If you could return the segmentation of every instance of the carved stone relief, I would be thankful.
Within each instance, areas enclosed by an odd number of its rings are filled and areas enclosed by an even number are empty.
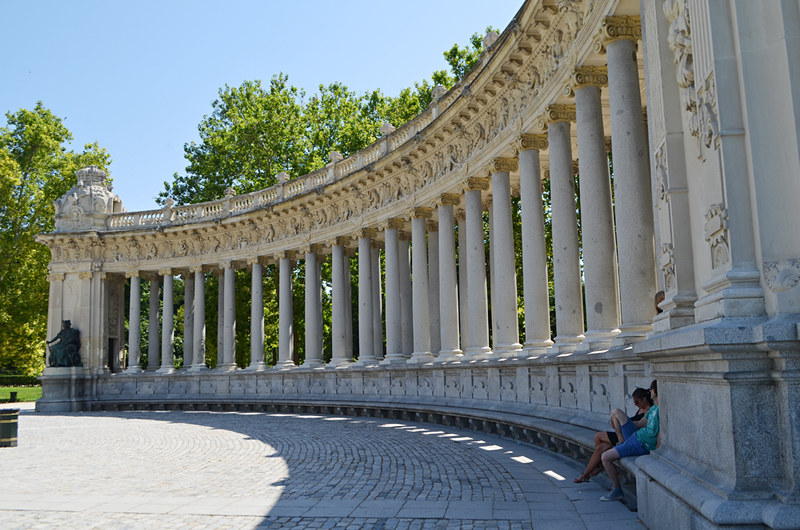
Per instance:
[[[763,267],[763,275],[766,283],[770,290],[777,293],[788,291],[797,285],[800,280],[800,259],[793,258],[791,259],[784,259],[776,261],[764,262]]]
[[[730,254],[728,238],[728,219],[727,210],[720,204],[713,204],[705,214],[705,239],[710,245],[712,269],[730,262]]]

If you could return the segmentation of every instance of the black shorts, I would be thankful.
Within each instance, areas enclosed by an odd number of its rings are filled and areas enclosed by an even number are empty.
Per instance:
[[[607,431],[607,434],[609,439],[612,446],[616,446],[618,444],[619,440],[617,435],[616,432],[612,431]]]

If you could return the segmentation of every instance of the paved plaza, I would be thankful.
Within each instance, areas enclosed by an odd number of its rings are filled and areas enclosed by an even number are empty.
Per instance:
[[[31,404],[21,404],[18,448],[0,448],[0,475],[4,478],[0,501],[0,528],[58,527],[63,528],[476,528],[642,528],[635,514],[618,502],[602,503],[598,499],[606,490],[596,484],[574,484],[571,479],[580,471],[576,464],[559,456],[495,436],[429,424],[371,418],[354,418],[316,415],[185,411],[46,414],[33,412]]]

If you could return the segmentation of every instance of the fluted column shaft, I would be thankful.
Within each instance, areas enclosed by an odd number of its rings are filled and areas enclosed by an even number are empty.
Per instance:
[[[654,296],[656,290],[652,201],[650,188],[649,155],[646,145],[646,133],[644,125],[636,57],[636,43],[625,38],[606,44],[608,69],[612,148],[614,167],[614,180],[616,228],[618,245],[621,306],[621,333],[617,342],[630,342],[642,339],[652,327],[652,320],[655,315]]]
[[[205,369],[206,328],[205,301],[205,275],[201,267],[195,269],[194,293],[193,302],[194,306],[193,339],[193,363],[190,369],[192,371],[199,371]]]
[[[619,320],[619,309],[617,289],[618,281],[611,193],[607,154],[605,146],[600,88],[596,86],[585,86],[575,89],[581,208],[581,218],[587,327],[586,340],[590,348],[607,347],[618,332]]]
[[[417,216],[412,219],[412,274],[413,340],[414,350],[408,362],[431,362],[433,357],[430,351],[430,324],[429,285],[427,255],[426,228],[426,218]]]
[[[409,357],[414,347],[413,336],[413,320],[412,297],[410,262],[410,247],[408,239],[400,239],[399,244],[398,267],[400,279],[401,332],[402,336],[402,352],[405,357]]]
[[[538,149],[522,149],[519,155],[521,212],[521,231],[523,262],[523,293],[524,297],[526,338],[524,348],[529,355],[542,354],[553,344],[550,333],[550,323],[547,258],[541,189],[541,179]],[[544,138],[540,138],[540,143],[545,147]]]
[[[149,287],[149,312],[148,335],[148,365],[147,369],[150,371],[156,371],[160,366],[160,352],[159,315],[160,307],[159,300],[160,278],[155,277],[150,280]]]
[[[291,260],[287,257],[281,257],[279,260],[279,358],[276,366],[280,368],[288,368],[294,366],[293,357],[294,336],[292,278],[292,273]]]
[[[438,361],[457,360],[463,355],[459,345],[459,325],[458,294],[456,274],[456,262],[453,206],[449,204],[440,204],[438,208],[439,242],[439,289],[440,329],[441,348],[438,357]]]
[[[194,305],[193,301],[194,295],[194,276],[192,272],[188,272],[183,275],[184,279],[184,303],[183,354],[183,369],[187,369],[192,366],[194,349],[193,344],[193,340],[194,332],[193,328],[194,318]]]
[[[346,305],[350,302],[347,296],[346,278],[345,271],[346,263],[343,246],[335,243],[332,248],[332,351],[331,366],[340,366],[352,363],[352,355],[347,348],[347,341],[346,324],[348,326]]]
[[[469,288],[469,295],[468,314],[469,318],[468,331],[468,346],[464,353],[467,358],[474,359],[485,358],[490,354],[489,339],[485,251],[481,195],[481,190],[469,190],[465,192],[466,214],[466,253],[467,281]]]
[[[573,168],[570,140],[570,124],[566,121],[559,121],[548,124],[550,160],[552,228],[554,275],[556,306],[556,320],[557,334],[555,341],[559,351],[564,352],[576,351],[577,345],[584,338],[583,333],[584,328],[576,208]]]
[[[174,350],[174,291],[173,287],[174,281],[171,271],[163,275],[162,328],[161,355],[161,366],[158,371],[161,372],[170,372],[174,370],[173,358]]]
[[[252,370],[262,370],[266,368],[264,360],[265,339],[264,330],[263,278],[263,266],[258,260],[254,260],[251,264],[251,338],[251,358],[248,368]]]
[[[233,370],[236,368],[235,357],[235,272],[230,263],[224,264],[224,273],[223,280],[224,284],[223,309],[224,316],[223,327],[223,348],[222,363],[218,365],[218,369],[229,370]]]
[[[403,352],[401,294],[399,264],[400,257],[399,253],[398,230],[393,227],[386,227],[385,232],[385,254],[384,258],[385,266],[386,301],[386,355],[383,364],[405,363],[405,358]]]
[[[126,372],[135,373],[140,371],[140,364],[141,324],[141,311],[140,307],[141,289],[141,280],[138,274],[130,278],[130,296],[129,331],[129,349],[128,366]]]
[[[359,351],[358,364],[375,363],[374,348],[374,323],[372,286],[373,288],[372,267],[372,256],[371,239],[367,237],[359,237],[358,242],[359,247],[358,254],[358,301],[359,305],[358,318],[359,342]]]
[[[492,189],[494,254],[493,261],[495,280],[493,285],[496,292],[494,312],[497,320],[497,335],[494,341],[494,353],[506,356],[515,356],[521,352],[522,346],[519,342],[519,333],[517,305],[516,272],[509,172],[495,170],[492,174]]]

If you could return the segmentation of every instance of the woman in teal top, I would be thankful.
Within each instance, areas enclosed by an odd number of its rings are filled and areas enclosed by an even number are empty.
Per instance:
[[[600,498],[604,501],[621,500],[623,495],[614,461],[627,456],[637,456],[647,454],[658,446],[658,438],[660,425],[658,411],[658,398],[656,381],[653,381],[650,388],[651,392],[651,397],[655,403],[647,412],[644,418],[637,425],[629,420],[618,428],[614,426],[623,441],[614,448],[608,450],[602,454],[601,461],[612,482],[613,490],[607,495]]]

